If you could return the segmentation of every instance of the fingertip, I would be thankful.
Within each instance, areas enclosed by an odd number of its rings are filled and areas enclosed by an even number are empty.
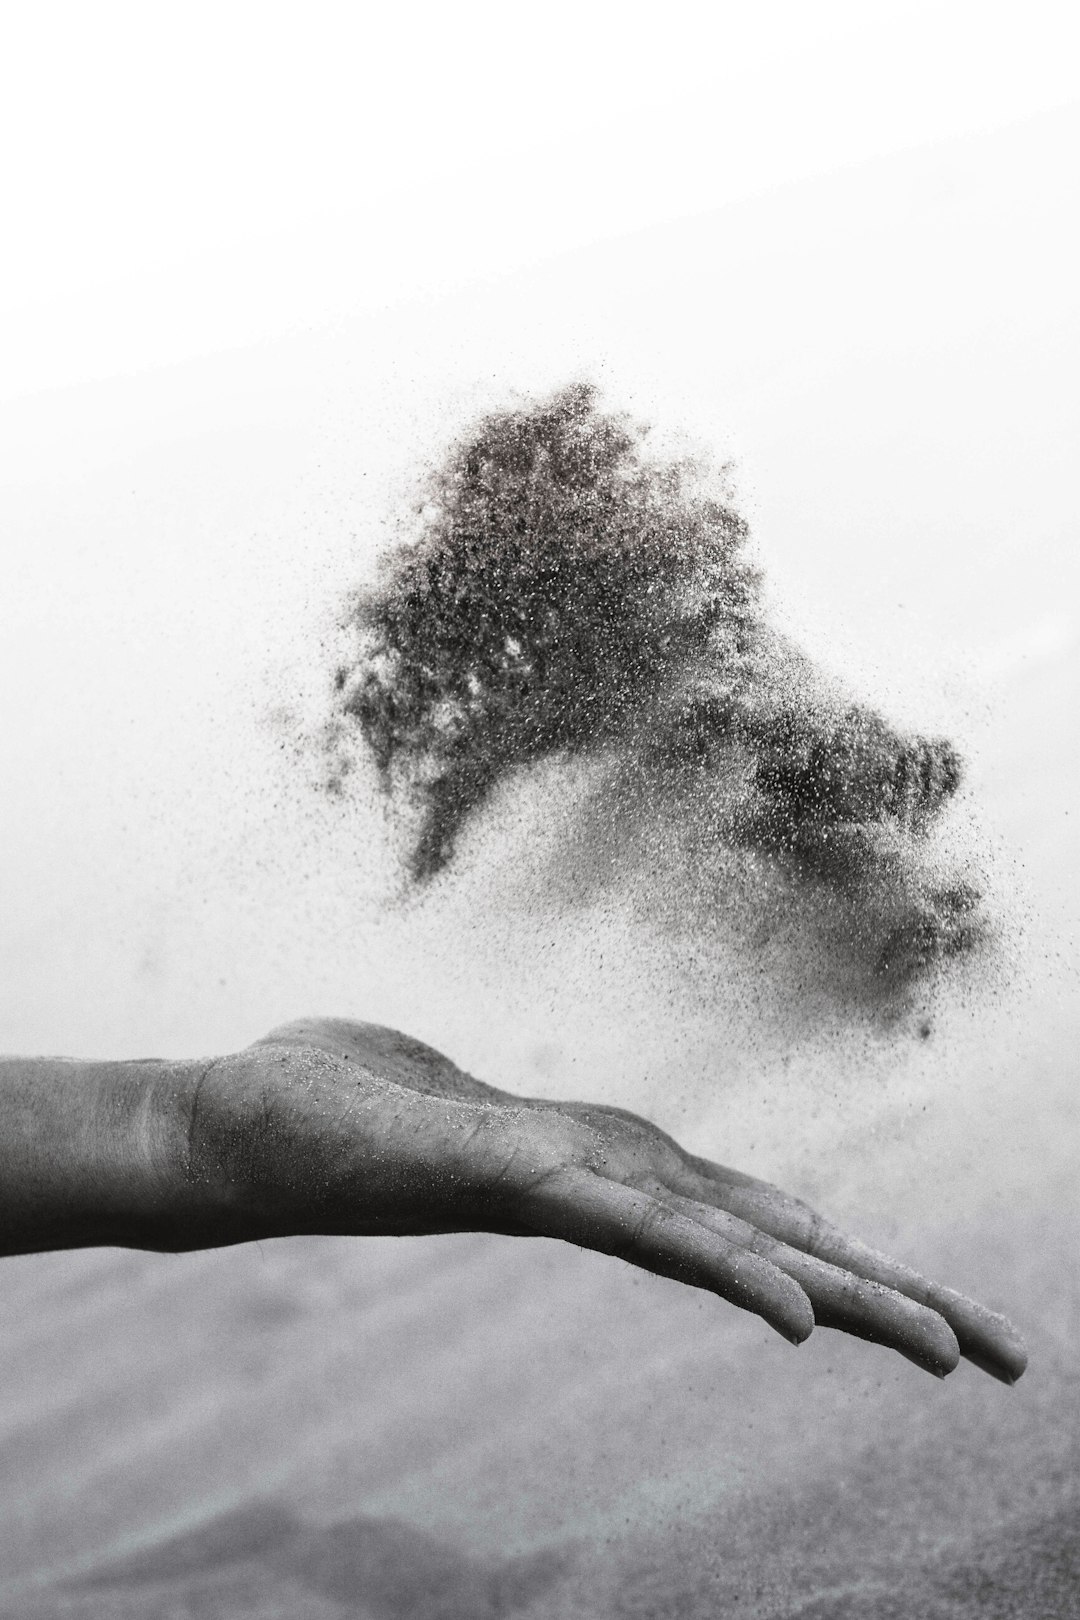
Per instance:
[[[970,1348],[965,1351],[965,1358],[985,1373],[1010,1387],[1016,1384],[1025,1372],[1028,1359],[1026,1349],[1019,1340],[1009,1345],[1007,1352],[998,1352],[992,1356]]]
[[[942,1381],[954,1370],[954,1366],[945,1365],[938,1360],[929,1358],[925,1354],[906,1349],[900,1348],[898,1353],[921,1370],[929,1373]]]
[[[897,1346],[898,1352],[915,1365],[941,1379],[945,1378],[956,1369],[960,1360],[960,1349],[955,1335],[947,1322],[930,1311],[924,1311],[919,1333],[910,1337],[907,1344]]]
[[[928,1366],[943,1378],[957,1369],[961,1358],[960,1348],[955,1334],[949,1325],[942,1320],[943,1332],[939,1330],[931,1347],[928,1348]]]
[[[1002,1360],[1002,1370],[1007,1376],[1007,1381],[1011,1384],[1015,1384],[1023,1375],[1027,1368],[1028,1362],[1028,1353],[1026,1345],[1019,1335],[1015,1334],[1006,1357]]]
[[[807,1293],[797,1284],[792,1284],[790,1291],[785,1290],[785,1310],[782,1317],[774,1318],[770,1323],[788,1342],[796,1346],[805,1342],[811,1335],[816,1324],[812,1305]],[[792,1279],[784,1279],[790,1283]]]
[[[951,1290],[938,1290],[932,1302],[937,1309],[948,1315],[958,1337],[962,1355],[974,1365],[999,1381],[1009,1385],[1015,1384],[1026,1370],[1028,1359],[1027,1348],[1021,1336],[1007,1318]]]
[[[770,1261],[743,1250],[738,1257],[738,1279],[735,1287],[731,1286],[730,1275],[720,1293],[733,1302],[761,1316],[773,1329],[790,1343],[796,1345],[805,1341],[813,1331],[815,1324],[814,1310],[809,1297],[801,1285]]]

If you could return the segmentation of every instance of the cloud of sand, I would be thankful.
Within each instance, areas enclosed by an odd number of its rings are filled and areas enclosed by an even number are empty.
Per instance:
[[[348,602],[349,653],[336,672],[334,717],[326,731],[330,791],[342,794],[359,758],[374,764],[398,842],[407,887],[422,893],[463,862],[505,864],[499,904],[528,912],[616,906],[630,925],[660,942],[684,975],[742,974],[757,996],[805,1025],[857,1015],[888,1022],[991,935],[985,851],[956,807],[963,765],[951,741],[903,733],[833,683],[772,626],[726,471],[696,457],[656,455],[649,430],[601,408],[594,388],[582,384],[486,417],[430,470],[416,504],[414,527],[385,555],[380,579]]]

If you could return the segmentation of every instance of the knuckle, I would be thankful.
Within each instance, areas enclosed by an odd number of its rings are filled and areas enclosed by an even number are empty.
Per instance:
[[[670,1215],[658,1201],[650,1197],[645,1197],[629,1226],[625,1245],[628,1251],[632,1251],[655,1244],[670,1223]]]
[[[791,1200],[791,1211],[798,1226],[799,1247],[806,1253],[814,1258],[826,1260],[829,1247],[830,1227],[823,1217],[812,1207],[800,1199]]]

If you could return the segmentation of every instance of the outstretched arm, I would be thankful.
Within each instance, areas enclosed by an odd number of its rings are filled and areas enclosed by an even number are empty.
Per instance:
[[[516,1097],[476,1081],[429,1047],[379,1026],[320,1019],[285,1026],[241,1053],[199,1062],[83,1063],[59,1058],[0,1061],[0,1254],[105,1244],[180,1251],[300,1233],[413,1234],[468,1230],[561,1238],[707,1290],[759,1315],[795,1344],[822,1324],[889,1346],[941,1377],[963,1356],[1007,1383],[1015,1382],[1027,1365],[1023,1344],[1007,1320],[846,1237],[800,1202],[761,1181],[690,1155],[647,1121],[619,1109]]]

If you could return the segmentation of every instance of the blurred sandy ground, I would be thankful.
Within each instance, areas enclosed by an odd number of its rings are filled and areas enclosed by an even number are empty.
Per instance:
[[[377,1242],[295,1241],[179,1258],[105,1252],[5,1261],[0,1394],[0,1613],[15,1615],[379,1615],[1080,1615],[1077,1386],[1076,823],[1078,242],[1075,222],[1080,114],[1071,110],[985,137],[888,159],[364,323],[6,408],[0,642],[8,772],[0,815],[0,1041],[6,1050],[178,1054],[234,1049],[286,1017],[321,1011],[397,1023],[506,1086],[622,1101],[718,1158],[784,1181],[856,1231],[1010,1313],[1030,1338],[1030,1373],[1011,1391],[964,1367],[940,1387],[901,1360],[822,1331],[797,1353],[721,1303],[567,1248],[476,1237]],[[393,871],[385,831],[362,793],[338,807],[318,795],[316,763],[296,740],[323,702],[340,593],[368,571],[421,456],[482,407],[580,375],[596,376],[613,403],[732,453],[778,612],[820,656],[898,718],[956,733],[972,760],[970,797],[946,835],[996,848],[1002,965],[958,984],[889,1034],[821,1026],[795,1041],[778,1002],[704,945],[692,973],[631,927],[616,904],[563,917],[539,904],[507,914],[506,868],[544,836],[544,795],[510,797],[455,879],[423,907],[386,906]]]

